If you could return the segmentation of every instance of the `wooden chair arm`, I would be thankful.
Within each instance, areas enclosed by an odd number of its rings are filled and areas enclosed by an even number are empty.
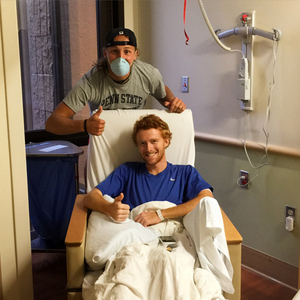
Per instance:
[[[65,244],[69,247],[77,247],[81,245],[83,243],[85,235],[85,232],[87,224],[87,208],[84,206],[83,201],[85,194],[79,194],[76,198],[74,205],[73,210],[69,224],[69,225],[65,240]]]
[[[242,237],[230,220],[221,208],[222,218],[223,216],[223,218],[225,234],[227,242],[228,245],[237,244],[243,243],[241,242],[243,241]]]
[[[241,300],[241,250],[242,240],[243,240],[241,236],[235,227],[227,216],[221,208],[224,225],[225,234],[232,265],[234,270],[233,278],[232,282],[235,290],[235,294],[230,294],[224,293],[224,297],[229,300]]]

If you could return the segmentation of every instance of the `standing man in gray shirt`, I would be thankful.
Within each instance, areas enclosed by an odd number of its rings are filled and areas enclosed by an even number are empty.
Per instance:
[[[146,102],[147,97],[150,95],[156,98],[161,104],[172,112],[180,113],[185,110],[186,106],[182,100],[174,96],[170,89],[163,82],[159,70],[148,64],[137,59],[138,54],[137,43],[135,35],[130,29],[122,28],[115,28],[106,36],[106,46],[103,50],[104,57],[88,72],[84,75],[61,103],[57,107],[50,116],[46,123],[46,130],[56,134],[70,134],[84,131],[93,135],[101,135],[104,130],[105,125],[105,121],[100,118],[101,113],[103,109],[142,109]],[[72,117],[84,107],[88,102],[91,113],[91,118],[83,120],[73,120]]]

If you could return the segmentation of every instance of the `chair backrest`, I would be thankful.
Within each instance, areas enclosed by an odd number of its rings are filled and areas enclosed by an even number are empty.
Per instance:
[[[170,113],[165,110],[148,109],[146,110],[107,110],[102,112],[100,118],[106,121],[104,133],[100,136],[90,136],[90,141],[88,150],[87,169],[87,192],[91,191],[96,185],[102,181],[115,169],[120,165],[128,161],[142,161],[138,149],[134,144],[131,138],[134,123],[142,116],[150,114],[154,114],[158,116],[168,124],[172,133],[172,138],[170,146],[166,150],[166,157],[169,162],[175,164],[187,164],[194,165],[195,157],[194,130],[193,119],[191,110],[187,109],[182,114]]]

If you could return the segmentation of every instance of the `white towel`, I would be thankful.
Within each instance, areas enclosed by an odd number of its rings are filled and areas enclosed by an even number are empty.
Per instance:
[[[228,249],[224,230],[224,226],[221,211],[218,203],[216,199],[209,197],[204,197],[192,211],[184,217],[183,221],[184,225],[193,241],[200,261],[201,267],[215,275],[219,280],[223,290],[228,293],[234,293],[234,289],[232,284],[233,268],[231,263]]]

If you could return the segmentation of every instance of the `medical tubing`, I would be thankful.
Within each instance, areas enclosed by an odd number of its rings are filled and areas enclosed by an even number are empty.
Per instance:
[[[202,14],[207,25],[212,35],[215,40],[219,45],[221,47],[225,50],[228,51],[232,51],[231,48],[228,47],[223,44],[219,39],[215,33],[211,25],[205,10],[202,0],[198,0],[198,3],[200,7]]]

